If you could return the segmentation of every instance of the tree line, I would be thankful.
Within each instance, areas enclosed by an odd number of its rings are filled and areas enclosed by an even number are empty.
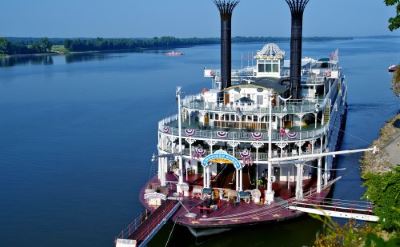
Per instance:
[[[28,54],[32,54],[47,53],[51,51],[52,44],[49,40],[48,38],[44,38],[38,39],[33,42],[13,42],[8,39],[4,38],[0,38],[0,54],[3,55],[7,55]]]
[[[66,39],[54,38],[56,39],[43,38],[39,39],[33,38],[0,38],[0,54],[6,55],[47,53],[52,51],[53,46],[58,46],[64,49],[57,49],[63,53],[74,52],[101,51],[136,51],[146,49],[170,49],[182,47],[189,47],[199,45],[218,44],[221,40],[218,38],[179,38],[168,36],[163,37],[145,38],[122,38],[118,39],[114,38],[88,38]],[[239,36],[232,39],[232,43],[266,42],[282,42],[289,41],[290,38],[284,37],[245,37]],[[352,39],[348,37],[309,37],[303,39],[307,41],[321,41],[343,39]],[[53,49],[56,53],[56,49]]]

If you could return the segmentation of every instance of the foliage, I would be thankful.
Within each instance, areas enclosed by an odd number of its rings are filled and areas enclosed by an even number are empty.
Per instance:
[[[353,221],[349,221],[346,225],[342,226],[335,222],[329,217],[322,217],[318,215],[313,215],[311,216],[317,219],[324,223],[323,234],[319,233],[314,243],[314,247],[340,247],[345,246],[358,247],[394,247],[399,246],[400,238],[398,234],[387,234],[386,232],[382,231],[375,225],[368,224],[362,225],[358,225]]]
[[[45,53],[50,52],[50,50],[52,45],[49,40],[48,38],[43,38],[36,42],[31,46],[33,50],[37,53]]]
[[[28,43],[20,42],[12,42],[7,39],[3,38],[0,38],[0,54],[6,55],[25,54],[32,54],[45,53],[50,52],[52,44],[49,40],[50,39],[46,38],[39,39],[32,43],[26,44]]]
[[[165,37],[120,39],[108,38],[92,38],[70,39],[54,38],[50,39],[46,38],[17,38],[13,37],[5,39],[0,39],[0,54],[14,55],[17,54],[35,54],[40,53],[55,52],[64,54],[70,52],[110,51],[135,51],[145,49],[169,49],[181,47],[188,47],[198,45],[218,44],[221,40],[218,38],[179,38],[168,36],[163,36]],[[289,38],[279,37],[245,37],[239,36],[233,38],[232,42],[237,43],[260,42],[282,42],[289,41]],[[350,37],[309,37],[303,39],[312,42],[318,42],[332,40],[344,40],[353,39]]]
[[[374,212],[380,219],[380,223],[383,229],[390,231],[400,231],[400,215],[399,211],[400,203],[400,168],[398,165],[394,170],[380,175],[371,173],[366,174],[364,177],[366,180],[364,184],[367,188],[366,192],[364,197],[373,203],[374,203]]]
[[[398,96],[400,96],[400,63],[397,67],[397,68],[393,75],[393,80],[392,85],[394,93]]]
[[[8,51],[10,46],[10,42],[8,40],[4,38],[0,38],[0,54],[5,55],[3,54],[7,54],[7,50]]]
[[[390,18],[389,21],[389,28],[392,32],[393,31],[399,28],[400,28],[400,0],[385,0],[385,4],[388,6],[395,6],[396,8],[396,16]]]

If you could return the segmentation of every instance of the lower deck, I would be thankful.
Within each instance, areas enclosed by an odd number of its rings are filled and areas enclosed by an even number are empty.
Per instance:
[[[295,183],[279,182],[272,183],[275,194],[275,199],[270,205],[265,204],[265,200],[263,188],[259,188],[261,193],[260,198],[256,200],[250,196],[246,198],[239,198],[238,194],[235,190],[228,188],[218,188],[212,187],[210,196],[204,196],[198,188],[202,187],[202,177],[195,175],[189,176],[187,182],[190,186],[189,194],[185,196],[179,195],[175,192],[176,190],[177,179],[173,173],[168,173],[168,186],[160,193],[168,195],[169,198],[181,200],[183,206],[175,214],[172,219],[179,224],[193,228],[229,228],[242,225],[255,224],[260,224],[270,222],[287,220],[302,215],[303,213],[288,208],[289,204],[295,201]],[[330,190],[330,184],[324,187],[320,194],[316,192],[316,179],[308,179],[303,182],[304,199],[311,199],[314,201],[324,201]],[[152,192],[151,188],[159,188],[159,182],[157,178],[153,178],[142,191],[140,195],[140,200],[145,207],[150,210],[155,210],[158,206],[151,205],[144,198],[145,192]]]

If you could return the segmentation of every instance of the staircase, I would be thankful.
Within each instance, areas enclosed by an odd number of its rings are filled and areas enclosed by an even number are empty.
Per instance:
[[[324,115],[324,123],[328,123],[330,119],[330,108],[332,107],[328,106],[325,108]]]

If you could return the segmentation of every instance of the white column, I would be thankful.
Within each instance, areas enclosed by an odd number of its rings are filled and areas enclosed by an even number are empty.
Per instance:
[[[165,158],[160,158],[161,170],[162,175],[161,176],[161,186],[166,186],[166,181],[167,165],[168,165],[167,162],[167,158],[163,157]]]
[[[259,170],[258,172],[259,168],[258,166],[259,158],[259,149],[260,148],[256,147],[256,164],[255,162],[256,170],[256,189],[258,189],[259,174]]]
[[[314,113],[315,121],[315,128],[317,128],[317,125],[318,113]]]
[[[311,153],[314,154],[315,145],[315,141],[311,141]]]
[[[322,164],[322,160],[320,157],[318,160],[317,176],[317,193],[320,193],[321,191],[321,184],[322,180],[321,179],[322,173],[321,168]]]
[[[243,168],[237,171],[241,172],[238,174],[240,175],[239,182],[240,184],[239,191],[243,191]]]
[[[239,191],[239,170],[236,170],[235,174],[236,178],[235,176],[236,191]]]
[[[302,200],[303,198],[303,180],[302,176],[303,172],[303,165],[299,164],[296,165],[297,169],[296,184],[296,199],[298,200]]]
[[[255,163],[256,169],[256,189],[258,189],[259,183],[258,185],[259,169],[259,148],[261,148],[264,144],[260,142],[254,142],[256,143],[252,143],[252,146],[256,148],[256,159]]]
[[[186,140],[188,142],[189,146],[189,155],[190,157],[188,162],[189,162],[192,169],[193,166],[193,160],[192,156],[193,158],[192,149],[192,145],[194,142],[194,140],[190,138]],[[186,165],[186,180],[188,180],[188,168]]]
[[[206,170],[207,172],[207,167],[203,167],[203,188],[207,188],[207,173]]]
[[[179,150],[179,154],[178,158],[179,162],[179,179],[177,189],[178,194],[183,192],[180,185],[183,184],[183,169],[182,150],[182,126],[181,101],[181,97],[180,93],[181,88],[179,87],[178,86],[176,94],[178,99],[178,129],[179,135],[178,140]]]
[[[159,157],[158,160],[158,179],[161,183],[163,171],[162,162],[161,160],[163,159]]]
[[[269,128],[268,132],[269,136],[268,158],[268,162],[267,189],[265,196],[266,198],[266,202],[267,204],[271,204],[274,200],[274,192],[272,189],[272,178],[271,180],[272,174],[272,161],[271,163],[272,155],[272,98],[270,94],[269,97]]]
[[[325,171],[324,175],[325,173],[324,180],[324,184],[327,185],[328,183],[329,175],[330,171],[328,169],[328,158],[326,155],[325,160]]]
[[[207,188],[210,188],[211,186],[211,180],[210,182],[211,179],[211,175],[210,177],[211,173],[211,170],[209,165],[207,168]]]

